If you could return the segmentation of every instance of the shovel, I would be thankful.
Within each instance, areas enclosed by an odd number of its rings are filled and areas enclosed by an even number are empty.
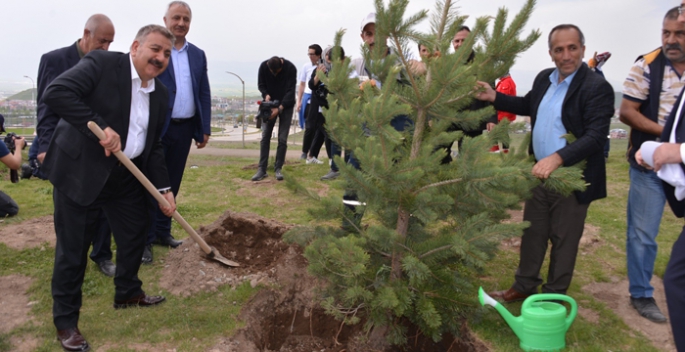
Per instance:
[[[172,216],[177,221],[196,243],[198,243],[201,249],[205,252],[207,257],[228,266],[235,267],[240,267],[239,263],[230,260],[222,256],[215,248],[208,245],[185,220],[176,210]],[[170,206],[167,201],[138,168],[121,150],[114,154],[117,158],[141,183],[158,202],[165,206]],[[104,132],[95,122],[91,121],[87,124],[90,130],[101,140],[107,139]]]

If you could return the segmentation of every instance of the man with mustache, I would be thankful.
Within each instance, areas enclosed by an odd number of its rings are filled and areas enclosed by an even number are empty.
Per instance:
[[[626,245],[630,300],[632,306],[644,317],[653,322],[665,323],[667,320],[658,307],[653,297],[654,288],[650,285],[657,253],[657,244],[655,239],[658,233],[666,198],[662,190],[661,180],[652,169],[638,164],[635,158],[635,153],[645,141],[656,141],[663,131],[663,127],[685,83],[685,24],[678,22],[678,8],[674,7],[666,13],[662,27],[662,47],[638,58],[632,67],[624,84],[623,98],[620,110],[620,120],[631,127],[630,140],[627,153],[630,166],[630,185],[627,208],[627,238]]]
[[[172,193],[177,197],[181,184],[184,170],[193,139],[198,150],[205,147],[211,133],[211,97],[207,71],[207,61],[204,51],[186,40],[192,18],[192,10],[185,1],[173,1],[169,5],[164,18],[165,25],[175,37],[175,41],[168,67],[158,78],[168,88],[169,100],[165,129],[163,133],[162,140]],[[171,219],[163,214],[157,207],[153,207],[153,222],[148,235],[147,244],[142,258],[143,264],[150,264],[153,260],[152,243],[175,248],[183,243],[174,239],[171,234]]]
[[[142,283],[138,276],[149,221],[148,202],[143,186],[135,177],[112,153],[122,152],[142,171],[168,202],[169,206],[159,205],[165,215],[170,216],[176,208],[165,164],[161,136],[168,107],[166,87],[156,77],[166,69],[175,37],[165,27],[149,24],[139,30],[128,54],[114,52],[94,51],[85,56],[78,64],[55,79],[44,92],[43,101],[60,118],[44,160],[43,169],[54,186],[53,194],[56,240],[54,270],[52,279],[53,319],[62,348],[67,351],[89,351],[89,345],[81,334],[78,325],[87,252],[92,235],[87,229],[89,224],[104,210],[113,232],[117,246],[114,309],[155,306],[166,299],[161,296],[148,296],[142,289]],[[101,141],[86,126],[92,120],[104,131],[106,138]]]
[[[107,16],[100,14],[95,14],[88,19],[83,30],[83,36],[72,45],[49,52],[41,56],[37,79],[37,117],[40,122],[37,131],[37,135],[32,144],[29,153],[32,155],[37,154],[38,161],[42,163],[56,126],[60,118],[42,100],[42,95],[50,83],[58,76],[74,66],[88,53],[95,50],[102,50],[107,51],[109,46],[114,40],[115,31],[112,22]],[[90,259],[97,264],[99,269],[104,275],[112,277],[115,275],[116,265],[112,262],[111,239],[111,230],[104,213],[101,213],[97,220],[89,224],[88,231],[94,234],[92,242],[93,249],[90,255]]]

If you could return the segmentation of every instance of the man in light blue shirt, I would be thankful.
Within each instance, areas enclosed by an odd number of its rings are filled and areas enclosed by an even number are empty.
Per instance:
[[[478,82],[484,91],[476,95],[478,99],[493,102],[496,110],[509,112],[524,116],[531,116],[532,142],[530,150],[537,160],[530,172],[543,182],[532,190],[532,197],[525,202],[523,219],[530,222],[530,227],[524,230],[521,243],[519,264],[515,274],[515,282],[508,290],[492,292],[491,296],[507,302],[520,301],[537,292],[540,284],[544,293],[566,293],[571,283],[579,244],[588,208],[592,201],[606,197],[606,172],[603,148],[606,143],[610,120],[614,113],[614,94],[612,88],[603,77],[594,73],[582,61],[585,48],[583,34],[576,25],[564,24],[553,28],[548,37],[549,53],[557,68],[543,70],[535,79],[532,90],[523,97],[508,96],[494,91],[488,83]],[[546,188],[544,182],[558,167],[571,166],[586,160],[583,176],[588,185],[586,190],[566,196]],[[547,281],[543,284],[540,272],[550,241],[552,245]],[[568,134],[575,136],[576,140],[569,144],[563,136]]]
[[[560,82],[559,71],[555,69],[549,77],[550,85],[541,102],[538,109],[538,116],[533,134],[533,148],[536,160],[541,160],[553,154],[558,150],[562,149],[566,144],[566,140],[562,136],[568,133],[561,120],[562,104],[572,81],[576,73],[575,71]]]
[[[178,195],[187,158],[194,138],[197,149],[205,147],[211,133],[211,98],[207,72],[207,62],[205,52],[186,40],[192,17],[192,12],[188,4],[182,1],[174,1],[169,4],[164,20],[166,27],[175,35],[175,41],[168,67],[159,77],[163,84],[168,88],[169,98],[169,108],[162,140],[171,187],[174,197]],[[143,263],[152,263],[152,243],[175,248],[183,242],[174,239],[171,234],[171,220],[155,207],[147,243],[143,256]]]

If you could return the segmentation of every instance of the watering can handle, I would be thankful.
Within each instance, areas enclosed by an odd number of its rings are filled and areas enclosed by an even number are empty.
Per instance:
[[[574,320],[577,314],[577,309],[578,309],[576,301],[571,297],[563,294],[549,293],[543,293],[541,294],[535,294],[527,298],[524,302],[521,308],[522,311],[529,308],[535,302],[545,300],[559,300],[564,301],[569,303],[571,307],[571,310],[567,317],[565,321],[566,325],[566,329],[568,329]]]

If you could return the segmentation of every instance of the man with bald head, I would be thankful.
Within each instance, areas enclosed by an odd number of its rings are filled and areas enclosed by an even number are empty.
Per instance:
[[[163,18],[166,28],[176,37],[168,67],[158,78],[168,89],[169,98],[166,123],[162,138],[169,179],[171,183],[171,190],[174,196],[178,195],[187,158],[194,138],[197,149],[205,147],[211,133],[211,96],[207,73],[207,61],[204,51],[186,40],[192,19],[191,7],[184,1],[171,1]],[[153,262],[152,244],[177,248],[182,242],[174,239],[171,234],[171,219],[154,206],[155,213],[142,260],[145,265]]]
[[[82,37],[73,44],[69,46],[55,50],[45,54],[41,57],[37,79],[37,116],[40,123],[37,129],[37,134],[29,151],[30,157],[37,154],[37,160],[42,163],[60,117],[51,110],[43,101],[42,97],[45,90],[55,78],[74,66],[88,53],[97,50],[107,51],[114,39],[115,31],[111,20],[103,14],[95,14],[88,19],[85,25]],[[93,247],[90,257],[93,262],[97,263],[100,271],[107,276],[114,277],[116,267],[112,261],[111,240],[111,233],[109,225],[103,213],[101,213],[99,222],[92,224],[90,231],[94,234],[92,243]]]

